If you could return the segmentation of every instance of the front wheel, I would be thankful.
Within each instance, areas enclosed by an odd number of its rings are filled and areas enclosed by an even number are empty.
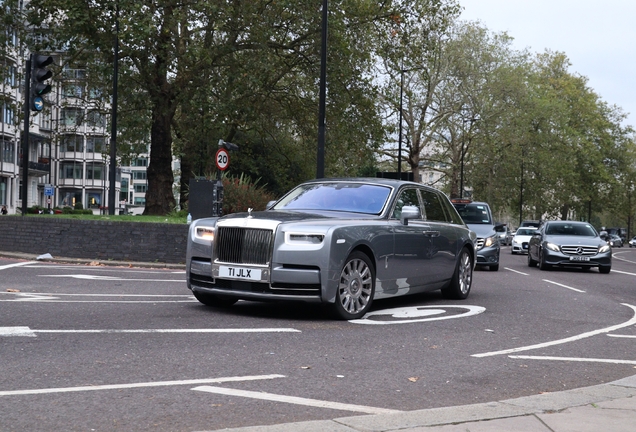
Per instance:
[[[346,260],[341,272],[338,284],[334,308],[337,315],[341,318],[347,320],[360,319],[370,308],[373,300],[375,285],[375,273],[371,261],[367,255],[361,252],[357,251],[351,254]]]
[[[528,257],[527,262],[529,267],[536,267],[537,263],[538,262],[533,259],[532,260],[531,254],[529,249],[528,252]]]
[[[603,274],[607,274],[610,273],[611,269],[611,265],[609,266],[599,266],[599,272]]]
[[[547,264],[543,251],[541,251],[539,257],[539,266],[540,270],[549,270],[551,269],[551,265]]]
[[[451,281],[447,287],[440,289],[444,298],[461,300],[468,297],[472,285],[473,267],[473,261],[471,256],[467,249],[463,249],[457,262],[455,272],[452,277]]]
[[[194,291],[193,290],[193,294],[198,301],[207,306],[220,308],[224,308],[229,307],[235,304],[238,300],[238,298],[226,296],[220,296]]]

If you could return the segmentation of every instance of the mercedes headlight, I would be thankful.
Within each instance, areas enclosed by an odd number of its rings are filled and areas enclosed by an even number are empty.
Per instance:
[[[599,248],[599,253],[604,253],[610,251],[610,249],[611,249],[609,245],[604,245]]]
[[[560,247],[554,243],[546,242],[545,247],[550,250],[557,252],[561,251],[560,250]]]

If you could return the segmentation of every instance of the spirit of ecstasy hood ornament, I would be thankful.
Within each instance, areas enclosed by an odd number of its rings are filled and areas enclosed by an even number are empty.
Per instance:
[[[248,208],[248,217],[251,218],[252,216],[252,210],[253,210],[252,208]]]

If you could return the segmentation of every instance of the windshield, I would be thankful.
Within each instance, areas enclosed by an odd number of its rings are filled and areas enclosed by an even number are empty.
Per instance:
[[[485,205],[479,204],[455,204],[456,209],[466,224],[492,224],[492,223],[488,209]]]
[[[594,237],[596,236],[596,231],[591,225],[587,224],[575,224],[564,222],[553,222],[548,225],[546,229],[546,234],[551,235],[585,236]]]
[[[292,191],[272,208],[276,210],[319,210],[340,211],[373,214],[380,214],[392,189],[386,186],[354,183],[344,183],[332,182],[330,183],[316,183],[301,185]]]
[[[517,230],[516,235],[532,236],[533,234],[536,230],[535,228],[521,228]]]

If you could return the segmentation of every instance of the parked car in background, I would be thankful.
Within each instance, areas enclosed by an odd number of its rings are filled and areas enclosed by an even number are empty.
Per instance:
[[[630,248],[632,247],[636,247],[636,236],[634,236],[630,241],[629,239],[629,244]]]
[[[536,228],[530,227],[523,227],[517,229],[515,235],[512,240],[511,249],[511,253],[514,254],[521,253],[526,254],[528,251],[528,243],[530,239],[536,230]]]
[[[451,199],[452,203],[467,226],[476,233],[477,237],[475,245],[476,255],[476,264],[480,266],[487,267],[491,270],[496,271],[499,269],[500,250],[500,244],[498,234],[495,230],[496,226],[501,228],[502,224],[497,225],[494,223],[491,210],[488,204],[484,202],[473,202],[468,199]]]
[[[519,228],[524,227],[539,228],[541,225],[542,221],[538,220],[525,220],[523,221],[522,221],[519,227]]]
[[[586,222],[570,221],[546,221],[530,238],[528,248],[528,266],[533,267],[539,264],[540,270],[548,270],[554,266],[587,268],[598,267],[600,273],[609,273],[611,269],[612,258],[611,253],[611,246],[604,240],[600,236],[593,226]]]
[[[512,238],[513,236],[510,230],[506,224],[500,224],[496,226],[495,231],[496,231],[498,236],[499,242],[502,245],[506,245],[506,246],[511,244]]]
[[[623,241],[618,235],[614,234],[610,234],[609,237],[609,242],[610,246],[615,247],[623,247]]]
[[[358,319],[368,312],[374,299],[393,297],[440,289],[445,298],[466,299],[471,291],[474,263],[476,235],[465,224],[446,196],[440,191],[417,183],[375,178],[319,179],[300,184],[264,211],[254,211],[193,220],[189,229],[186,260],[187,286],[201,303],[215,307],[229,307],[241,299],[264,301],[303,301],[329,304],[340,319]]]

